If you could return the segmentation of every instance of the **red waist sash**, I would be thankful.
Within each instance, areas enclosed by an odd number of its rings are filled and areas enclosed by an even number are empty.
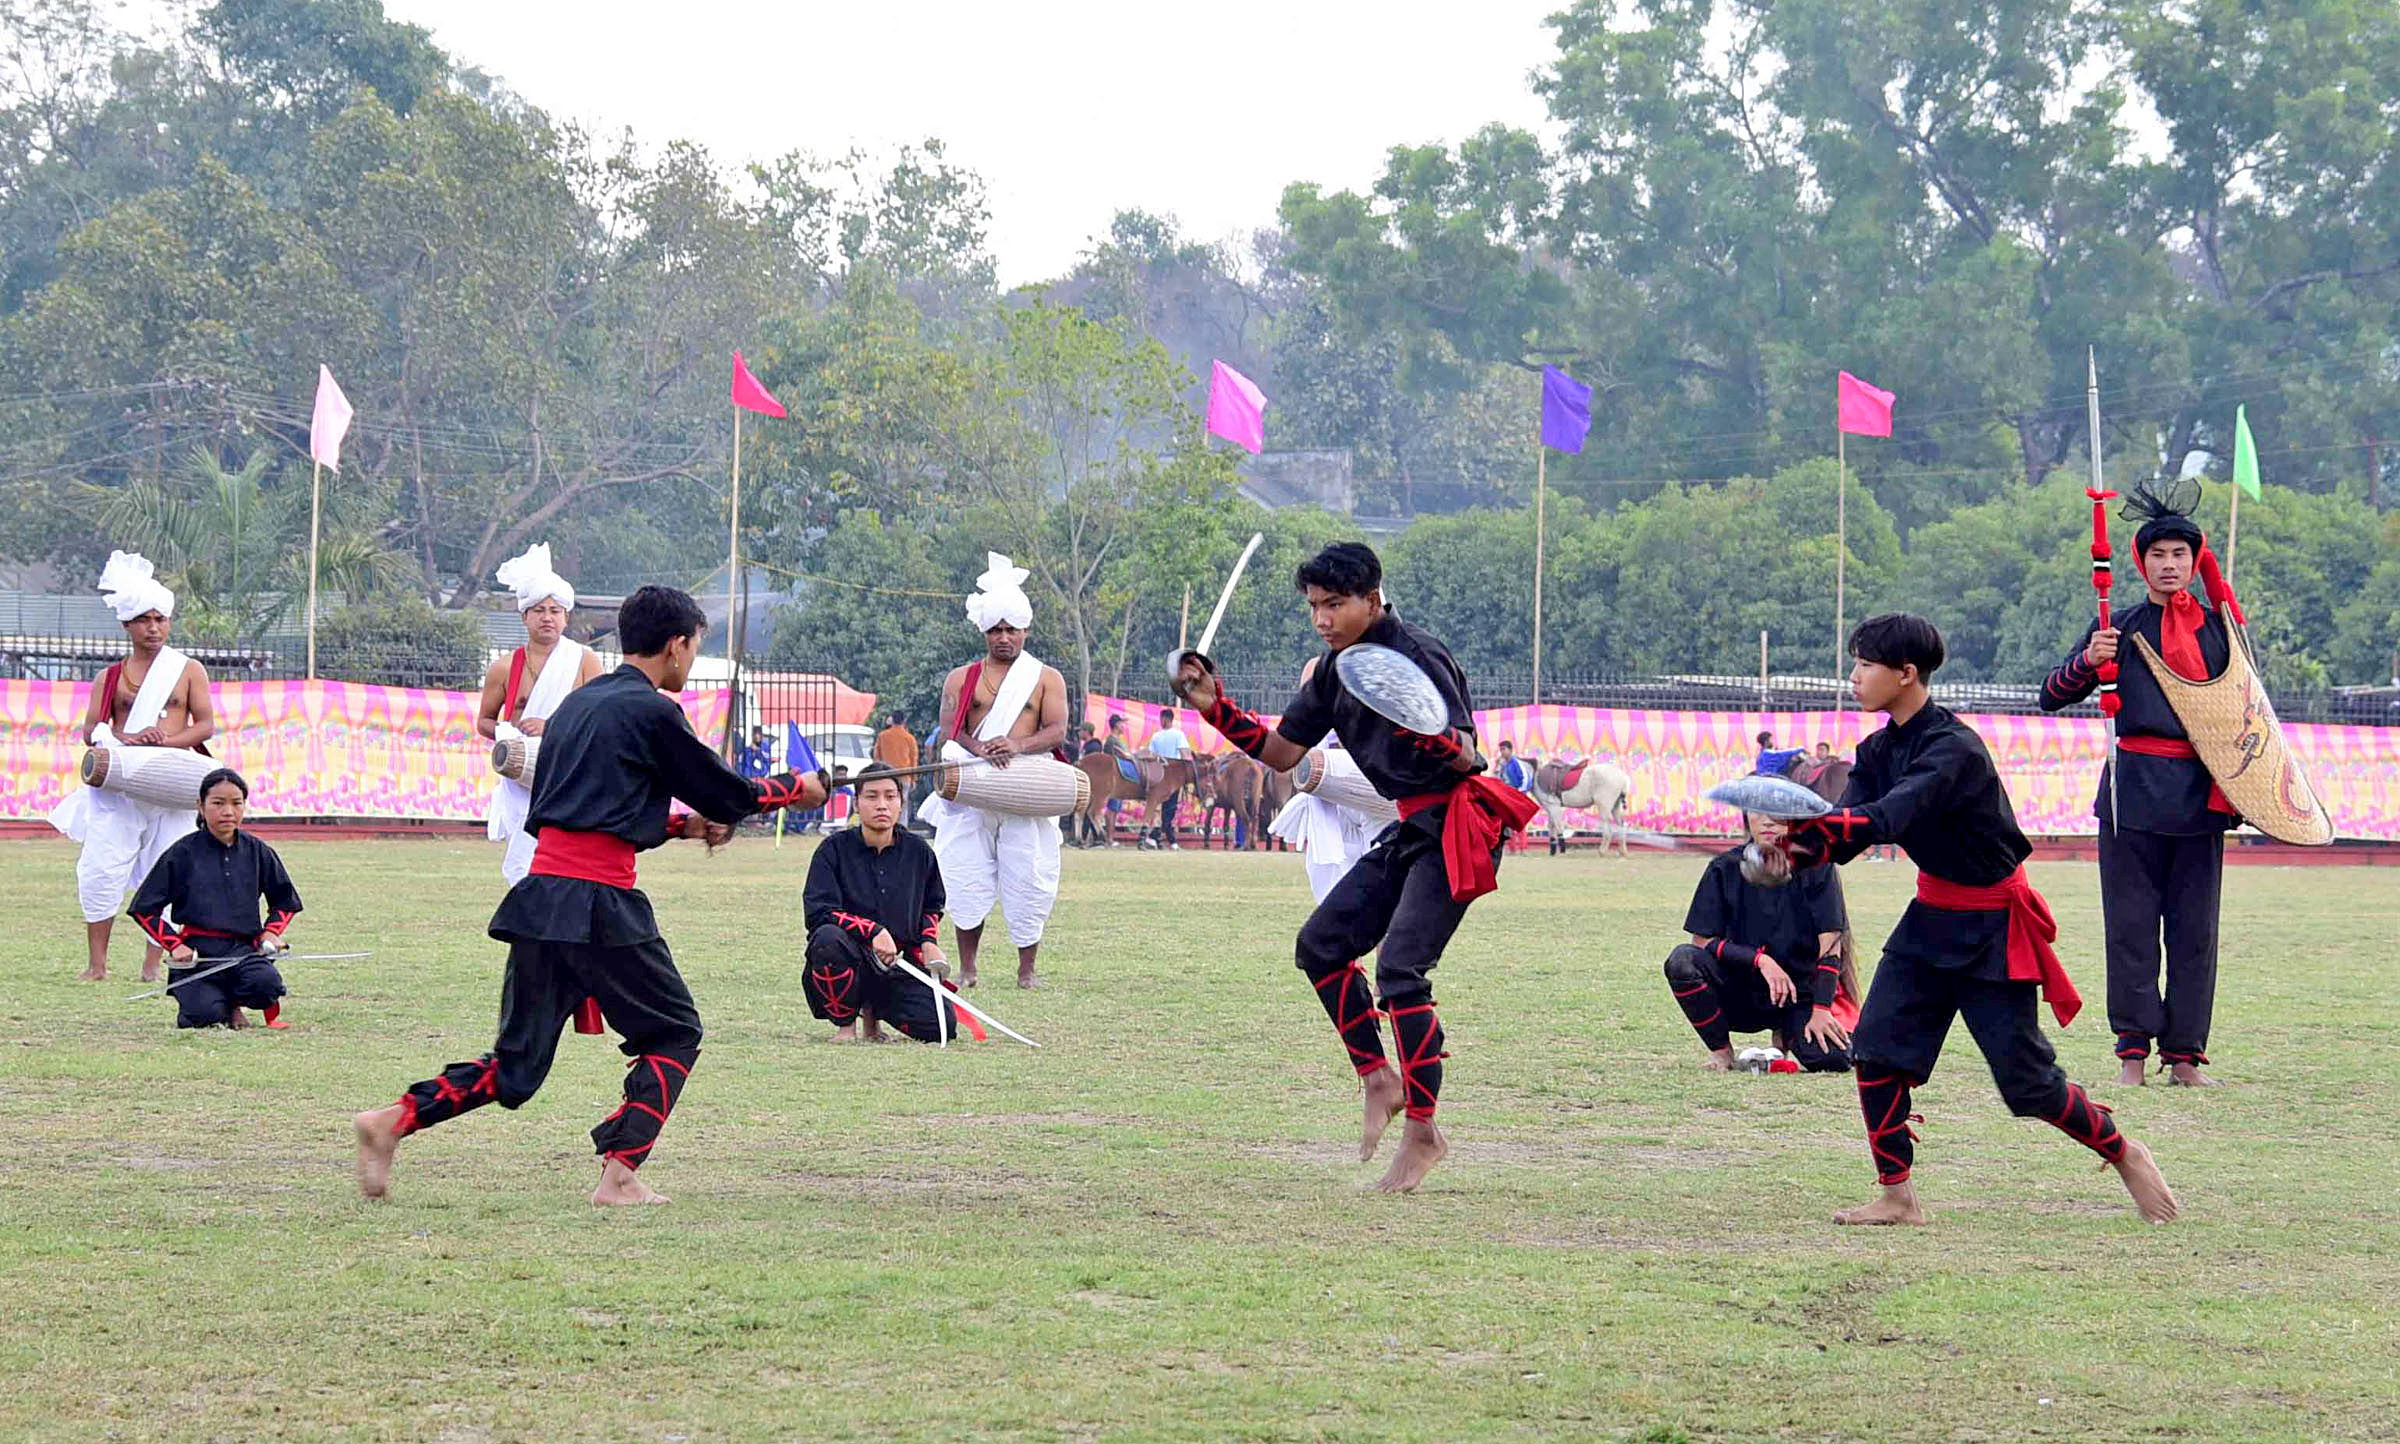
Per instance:
[[[540,831],[530,870],[532,874],[585,880],[630,891],[636,884],[635,848],[630,842],[607,833],[571,831],[547,826]]]
[[[1980,887],[1951,882],[1921,871],[1918,878],[1917,899],[1933,907],[1956,911],[1981,912],[2005,911],[2009,916],[2006,969],[2011,980],[2037,982],[2062,1027],[2068,1025],[2081,1007],[2081,999],[2053,947],[2058,927],[2046,901],[2031,885],[2021,867],[2008,878],[1995,885]]]
[[[2116,741],[2119,748],[2126,751],[2154,757],[2198,761],[2198,755],[2195,747],[2188,740],[2162,737],[2121,735]],[[2239,814],[2212,777],[2208,807],[2231,817]]]
[[[1486,775],[1467,776],[1447,792],[1428,793],[1398,800],[1397,809],[1404,820],[1437,805],[1452,804],[1443,824],[1443,855],[1454,901],[1464,903],[1497,889],[1496,864],[1492,856],[1507,830],[1523,831],[1539,808],[1529,796]]]

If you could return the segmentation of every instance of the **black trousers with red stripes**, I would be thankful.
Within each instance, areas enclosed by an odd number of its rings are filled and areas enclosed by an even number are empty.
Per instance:
[[[168,980],[178,1005],[177,1027],[185,1029],[210,1027],[228,1023],[235,1007],[266,1008],[276,1004],[287,989],[272,960],[256,957],[192,983],[182,981],[223,963],[224,959],[202,956],[188,967],[169,967]]]
[[[838,924],[826,923],[812,931],[803,962],[803,990],[814,1017],[843,1026],[853,1024],[863,1008],[908,1037],[925,1042],[937,1041],[945,1021],[938,1015],[932,992],[919,981],[898,970],[880,968],[868,940]],[[946,1023],[953,1036],[958,1030],[954,1011]]]
[[[1813,994],[1796,980],[1797,991],[1791,1004],[1773,1004],[1755,970],[1745,963],[1730,966],[1750,975],[1744,980],[1713,953],[1688,943],[1672,950],[1663,970],[1676,1000],[1703,1043],[1711,1052],[1729,1048],[1731,1032],[1768,1032],[1777,1034],[1798,1064],[1808,1072],[1844,1072],[1852,1066],[1847,1049],[1819,1047],[1804,1034],[1813,1013]]]
[[[552,1067],[562,1030],[586,997],[596,1000],[608,1025],[622,1036],[621,1051],[630,1058],[621,1105],[590,1132],[597,1152],[636,1169],[645,1162],[699,1054],[702,1031],[699,1015],[663,939],[621,947],[520,940],[512,943],[503,982],[498,1036],[491,1051],[474,1060],[451,1064],[439,1075],[413,1085],[401,1097],[403,1136],[493,1102],[513,1110],[535,1096]]]
[[[2003,1100],[2014,1115],[2048,1121],[2112,1163],[2122,1156],[2124,1141],[2105,1107],[2097,1104],[2057,1066],[2054,1049],[2040,1029],[2038,984],[1987,975],[1980,967],[1948,967],[1886,953],[1870,983],[1851,1049],[1872,1154],[1880,1182],[1893,1185],[1908,1178],[1913,1163],[1912,1088],[1929,1081],[1953,1023],[1963,1019],[1986,1061]]]
[[[1430,975],[1469,907],[1452,897],[1440,832],[1446,809],[1436,807],[1391,826],[1328,893],[1303,926],[1296,944],[1296,965],[1309,978],[1361,1076],[1376,1071],[1386,1063],[1374,1003],[1355,960],[1372,953],[1376,956],[1376,993],[1391,1017],[1409,1117],[1431,1118],[1441,1089],[1444,1034],[1434,1007]]]
[[[2216,986],[2224,841],[2223,832],[2180,836],[2102,827],[2098,852],[2106,949],[2107,1011],[2119,1059],[2146,1059],[2154,1039],[2161,1057],[2170,1062],[2205,1062]],[[2165,986],[2161,992],[2162,942]]]

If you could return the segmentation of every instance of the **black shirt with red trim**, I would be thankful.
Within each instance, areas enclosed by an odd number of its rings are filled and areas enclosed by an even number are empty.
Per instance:
[[[803,894],[804,924],[811,933],[830,922],[870,940],[878,929],[888,930],[904,955],[915,961],[924,944],[935,939],[947,899],[934,850],[925,840],[903,829],[895,830],[891,844],[879,850],[869,844],[862,830],[855,827],[841,830],[819,844],[811,860]]]
[[[1742,847],[1737,846],[1713,857],[1700,878],[1683,925],[1687,934],[1764,949],[1816,1005],[1831,1006],[1838,981],[1838,960],[1820,958],[1820,934],[1841,932],[1848,925],[1838,874],[1830,866],[1801,871],[1787,886],[1768,888],[1749,883],[1741,874]],[[1753,964],[1728,965],[1725,973],[1765,1004],[1768,996],[1765,981]]]
[[[1393,800],[1453,790],[1462,778],[1445,755],[1409,741],[1395,724],[1369,709],[1341,684],[1332,653],[1327,653],[1295,694],[1276,725],[1278,734],[1304,749],[1314,747],[1329,731],[1335,734],[1380,795]],[[1405,623],[1388,610],[1357,640],[1391,648],[1421,667],[1443,697],[1452,727],[1472,735],[1476,727],[1466,678],[1441,641],[1423,629]]]
[[[628,663],[570,692],[544,726],[526,829],[537,837],[546,828],[611,835],[641,851],[669,840],[670,799],[680,799],[704,818],[729,823],[762,810],[760,783],[740,776],[695,734],[681,706]],[[498,941],[538,941],[620,947],[650,942],[659,937],[650,903],[638,889],[536,872],[515,884],[496,912],[487,930]]]
[[[1862,813],[1869,822],[1833,845],[1833,860],[1846,863],[1877,842],[1894,842],[1923,870],[1947,881],[1975,887],[1992,887],[2012,876],[2031,853],[1996,767],[1982,738],[1947,708],[1930,702],[1906,722],[1889,724],[1860,741],[1851,778],[1837,809]],[[1885,952],[1992,980],[2005,980],[2008,913],[1948,911],[1912,900],[1885,946]]]
[[[249,833],[237,830],[230,843],[221,843],[204,827],[184,835],[165,851],[137,891],[127,914],[162,948],[188,944],[201,957],[239,956],[251,952],[261,936],[280,935],[304,905],[277,852]],[[262,899],[268,911],[262,919]]]
[[[2168,835],[2192,836],[2224,831],[2238,824],[2237,818],[2209,808],[2213,779],[2197,758],[2159,757],[2121,749],[2116,759],[2119,804],[2126,829]],[[2162,647],[2163,610],[2147,599],[2111,617],[2122,636],[2118,659],[2118,735],[2187,741],[2187,734],[2151,670],[2128,638],[2139,634],[2155,648]],[[2084,657],[2097,625],[2095,621],[2042,686],[2039,702],[2045,712],[2056,712],[2087,698],[2098,686],[2098,672]],[[2230,659],[2231,640],[2220,612],[2202,603],[2206,616],[2195,636],[2211,677],[2221,676]],[[2094,804],[2094,815],[2104,827],[2112,826],[2108,770],[2104,767]]]

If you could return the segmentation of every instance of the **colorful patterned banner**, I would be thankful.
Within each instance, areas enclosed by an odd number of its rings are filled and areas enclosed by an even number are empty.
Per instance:
[[[1759,731],[1771,732],[1777,747],[1809,749],[1826,742],[1837,757],[1851,758],[1859,740],[1884,722],[1880,714],[1808,712],[1712,712],[1542,706],[1485,709],[1476,714],[1486,750],[1508,739],[1524,757],[1594,757],[1616,763],[1632,778],[1628,820],[1634,826],[1671,834],[1734,835],[1739,817],[1702,799],[1708,786],[1753,770]],[[1974,714],[1963,717],[1983,737],[1999,767],[2024,830],[2033,837],[2091,836],[2096,827],[2092,806],[2107,748],[2100,719],[2034,715]],[[2287,723],[2284,731],[2344,839],[2400,841],[2400,729]],[[1089,696],[1085,713],[1098,735],[1110,715],[1123,714],[1138,749],[1156,729],[1157,705]],[[1225,750],[1214,730],[1185,711],[1182,726],[1202,753]],[[1589,816],[1571,813],[1570,820],[1587,831],[1596,824]]]
[[[489,744],[475,732],[478,694],[320,681],[212,683],[219,728],[208,749],[251,783],[250,811],[265,818],[356,817],[480,823],[497,779],[489,768]],[[31,681],[0,681],[0,818],[40,820],[75,785],[83,746],[78,734],[92,684]],[[724,724],[729,694],[718,690],[686,692],[680,700],[700,736],[717,737]]]

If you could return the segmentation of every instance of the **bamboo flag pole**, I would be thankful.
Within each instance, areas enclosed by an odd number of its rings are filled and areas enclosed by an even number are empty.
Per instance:
[[[1834,670],[1837,711],[1846,710],[1848,691],[1838,683],[1847,671],[1843,664],[1846,628],[1846,434],[1840,426],[1837,398],[1837,572]]]
[[[735,613],[739,571],[741,407],[736,405],[733,439],[726,617],[729,698],[726,713],[724,753],[730,759],[736,734],[739,691],[737,647],[740,629]]]
[[[310,680],[317,677],[316,634],[322,461],[312,459],[312,483],[307,602],[306,674]]]
[[[2238,543],[2238,517],[2239,501],[2244,488],[2238,483],[2231,488],[2229,519],[2226,548],[2222,566],[2222,573],[2229,585],[2233,576],[2236,547]]]
[[[1548,447],[1537,439],[1536,539],[1533,582],[1533,636],[1531,705],[1540,706],[1543,626],[1543,578],[1545,558],[1546,524],[1545,506],[1546,490],[1546,458]]]
[[[1188,648],[1189,638],[1188,630],[1191,596],[1191,585],[1187,582],[1184,589],[1179,630],[1178,653]]]

